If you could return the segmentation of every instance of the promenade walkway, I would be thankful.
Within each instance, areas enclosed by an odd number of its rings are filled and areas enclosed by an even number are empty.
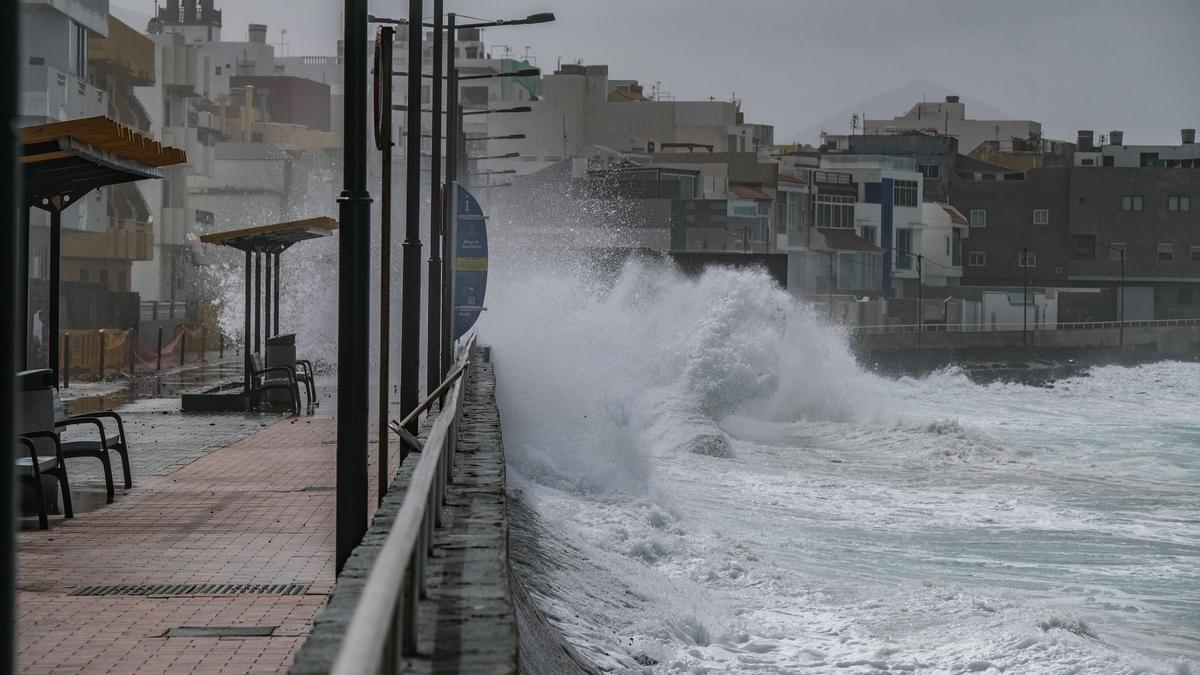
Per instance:
[[[52,517],[50,531],[25,530],[20,535],[18,598],[18,660],[21,673],[285,673],[332,587],[334,542],[335,420],[329,417],[291,417],[247,415],[185,415],[178,412],[178,399],[136,402],[123,408],[134,459],[134,489],[120,492],[111,506],[95,495],[100,490],[98,462],[78,458],[68,462],[79,511],[73,521]],[[253,587],[189,588],[206,584]],[[322,407],[327,415],[334,402],[326,397]]]

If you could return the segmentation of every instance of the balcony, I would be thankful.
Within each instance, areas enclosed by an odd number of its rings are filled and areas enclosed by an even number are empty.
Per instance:
[[[135,86],[153,85],[155,78],[155,46],[153,41],[110,15],[108,19],[108,38],[93,38],[89,44],[89,65],[94,69],[121,76]]]
[[[108,107],[107,94],[76,76],[67,74],[44,64],[22,66],[20,110],[21,116],[35,121],[59,121],[103,115],[107,115]]]

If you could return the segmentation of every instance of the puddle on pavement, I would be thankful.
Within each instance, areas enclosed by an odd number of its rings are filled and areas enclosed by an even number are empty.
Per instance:
[[[73,396],[70,389],[63,390],[65,408],[69,414],[82,414],[111,409],[137,401],[148,399],[173,399],[177,410],[181,394],[204,386],[240,379],[241,373],[240,363],[228,361],[209,365],[200,365],[180,371],[165,373],[140,374],[137,378],[123,382],[113,382],[117,387],[97,393]]]

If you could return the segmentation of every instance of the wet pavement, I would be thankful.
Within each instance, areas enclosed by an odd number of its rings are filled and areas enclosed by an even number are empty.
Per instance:
[[[237,375],[238,362],[169,371],[159,378],[77,385],[66,392],[69,412],[115,407],[125,421],[130,448],[133,489],[121,490],[119,457],[113,456],[117,492],[114,504],[105,504],[100,461],[82,457],[66,460],[77,517],[51,516],[48,531],[36,530],[36,518],[23,518],[19,542],[18,619],[19,673],[248,673],[283,673],[325,602],[333,580],[336,424],[332,416],[336,391],[328,377],[317,379],[322,402],[313,415],[182,413],[178,392]],[[398,465],[398,445],[392,443],[391,467]],[[368,511],[373,512],[376,499],[368,489]]]

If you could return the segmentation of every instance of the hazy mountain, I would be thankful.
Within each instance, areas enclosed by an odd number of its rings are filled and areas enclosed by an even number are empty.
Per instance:
[[[821,130],[833,134],[848,134],[851,130],[851,118],[853,114],[865,115],[871,119],[887,119],[905,114],[915,104],[923,100],[932,102],[942,100],[948,95],[958,95],[966,105],[967,117],[977,119],[1010,119],[1009,115],[987,104],[928,80],[918,79],[897,88],[847,107],[785,138],[783,142],[788,143],[798,142],[815,145],[819,144]]]

